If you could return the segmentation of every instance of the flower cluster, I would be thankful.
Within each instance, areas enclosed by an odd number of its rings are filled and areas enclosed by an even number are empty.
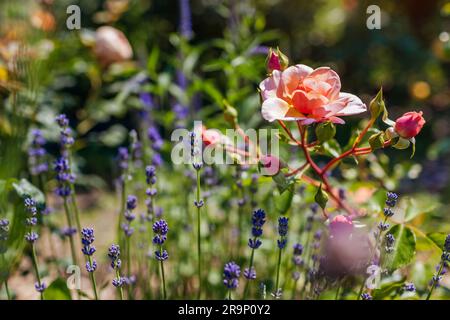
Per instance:
[[[257,249],[261,246],[262,242],[261,243],[260,237],[262,236],[263,230],[262,228],[266,221],[266,215],[265,211],[261,209],[258,209],[253,212],[252,219],[252,229],[251,233],[253,237],[254,238],[250,238],[248,242],[248,246],[253,249]]]
[[[0,219],[0,254],[4,254],[2,253],[6,252],[6,241],[8,240],[9,226],[9,220],[5,219]]]
[[[394,215],[394,213],[393,209],[396,205],[398,200],[398,196],[396,193],[392,192],[387,192],[386,206],[383,210],[383,215],[384,213],[385,218],[384,222],[380,222],[378,226],[379,231],[380,233],[385,231],[389,229],[389,225],[386,221],[386,220]]]
[[[134,229],[131,225],[132,222],[135,218],[136,217],[133,211],[137,206],[137,197],[133,195],[129,195],[127,198],[126,205],[126,209],[124,213],[124,215],[126,222],[122,224],[122,228],[124,232],[125,236],[129,237],[134,233]]]
[[[129,164],[128,165],[129,157],[129,153],[127,148],[125,147],[119,147],[118,150],[118,158],[119,166],[122,171],[122,174],[126,172],[128,168]]]
[[[71,173],[70,166],[68,158],[64,155],[63,155],[54,162],[54,169],[56,174],[56,178],[58,185],[55,191],[56,194],[61,197],[68,197],[71,193],[71,189],[70,184],[73,184],[75,181],[75,175]]]
[[[113,244],[109,247],[108,254],[109,259],[110,257],[111,263],[111,268],[115,270],[116,272],[116,277],[111,281],[114,286],[119,288],[123,286],[124,282],[124,280],[120,275],[121,262],[120,255],[120,249],[119,245]]]
[[[160,166],[162,163],[162,158],[159,152],[160,152],[161,149],[163,145],[163,140],[161,136],[157,127],[153,125],[148,128],[147,132],[147,136],[151,143],[151,147],[153,151],[152,162],[153,166]]]
[[[153,244],[157,245],[159,245],[159,250],[154,251],[155,259],[159,261],[164,261],[168,259],[168,255],[167,251],[162,248],[162,247],[165,242],[167,238],[168,228],[167,222],[164,220],[159,220],[154,223],[152,228],[155,235],[153,238]]]
[[[97,268],[97,263],[95,259],[91,260],[92,255],[95,253],[96,249],[93,243],[95,239],[94,234],[94,230],[91,228],[83,228],[81,232],[82,251],[84,255],[88,256],[88,260],[86,263],[86,270],[90,273],[94,272]]]
[[[238,287],[239,283],[239,279],[241,271],[239,265],[232,261],[224,265],[224,272],[223,274],[224,278],[223,282],[225,286],[229,289],[235,289]]]
[[[289,219],[286,217],[280,217],[278,220],[278,233],[280,237],[281,238],[277,240],[277,244],[279,248],[280,249],[284,249],[287,243],[288,223]]]
[[[156,172],[156,168],[153,166],[147,166],[145,169],[146,178],[146,182],[148,186],[146,190],[147,199],[145,201],[147,209],[147,214],[149,219],[152,219],[152,217],[155,212],[154,201],[154,197],[155,197],[157,193],[157,189],[155,187],[156,181],[157,183]]]
[[[388,254],[389,253],[393,252],[394,248],[395,238],[391,233],[387,233],[385,237],[385,250]]]
[[[69,121],[66,115],[65,114],[61,114],[56,117],[56,121],[58,124],[61,130],[60,131],[60,144],[62,149],[64,150],[70,148],[70,146],[74,144],[74,139],[72,136],[72,131],[69,126]]]
[[[32,137],[30,146],[28,150],[29,163],[30,169],[30,173],[35,176],[48,171],[48,164],[45,158],[46,156],[46,152],[43,146],[45,145],[46,141],[42,134],[41,130],[37,129],[31,130],[31,137]]]
[[[33,231],[33,225],[34,227],[37,223],[37,209],[35,200],[29,197],[25,198],[24,203],[26,210],[29,215],[30,216],[26,218],[26,224],[30,227],[30,231],[25,235],[25,239],[30,243],[32,243],[36,242],[39,237],[39,235]]]

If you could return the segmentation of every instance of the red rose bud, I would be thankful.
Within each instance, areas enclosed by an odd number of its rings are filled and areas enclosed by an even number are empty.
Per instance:
[[[397,134],[403,138],[408,139],[415,137],[419,133],[426,122],[422,116],[423,112],[408,112],[396,120],[394,128]]]
[[[269,73],[271,73],[275,70],[283,71],[284,70],[289,66],[289,61],[286,55],[284,55],[277,47],[276,51],[271,48],[270,47],[268,56],[266,61],[267,63],[267,68]]]
[[[279,56],[271,47],[267,58],[267,68],[269,73],[270,73],[274,70],[281,70],[281,66]]]
[[[353,224],[352,219],[348,217],[343,215],[336,215],[332,220],[329,225],[330,234],[334,236],[349,236],[353,231]]]

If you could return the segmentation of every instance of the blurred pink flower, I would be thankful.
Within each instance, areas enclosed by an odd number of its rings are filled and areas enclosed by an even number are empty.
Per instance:
[[[356,96],[348,93],[340,92],[341,86],[340,78],[336,72],[327,67],[320,67],[315,70],[305,65],[301,64],[289,67],[285,71],[274,70],[271,76],[260,83],[261,96],[263,100],[262,109],[262,114],[263,118],[269,121],[280,120],[285,120],[289,121],[300,120],[304,125],[328,120],[337,123],[342,124],[345,122],[339,117],[362,113],[367,110],[365,104]]]
[[[396,120],[394,129],[401,137],[406,139],[410,139],[414,137],[419,133],[426,122],[423,117],[421,112],[408,112]]]
[[[335,237],[338,236],[338,237],[342,236],[346,237],[350,236],[353,231],[353,223],[351,218],[343,215],[336,215],[331,221],[329,225],[330,235]]]
[[[102,26],[96,30],[94,53],[99,61],[103,66],[107,66],[113,63],[125,61],[132,59],[133,53],[131,46],[126,37],[121,31],[109,26]]]

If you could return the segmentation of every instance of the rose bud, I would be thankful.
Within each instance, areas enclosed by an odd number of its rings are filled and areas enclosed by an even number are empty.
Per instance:
[[[336,215],[331,221],[329,225],[330,234],[333,236],[343,236],[348,237],[353,231],[353,224],[352,219],[348,217],[343,215]]]
[[[96,41],[95,43],[94,52],[97,58],[102,66],[108,66],[113,63],[120,62],[128,60],[132,58],[133,52],[130,44],[124,34],[120,31],[112,27],[108,26],[103,26],[97,29],[95,37]]]
[[[275,70],[284,71],[282,70],[286,69],[289,63],[288,59],[277,47],[277,50],[274,50],[270,47],[268,56],[266,61],[268,72],[271,73]]]
[[[406,139],[410,139],[414,137],[419,133],[426,122],[422,116],[423,112],[408,112],[396,120],[394,129],[399,136]]]
[[[261,172],[263,175],[270,176],[276,175],[280,170],[281,168],[285,166],[279,158],[275,156],[271,155],[262,155],[260,159],[261,168]]]

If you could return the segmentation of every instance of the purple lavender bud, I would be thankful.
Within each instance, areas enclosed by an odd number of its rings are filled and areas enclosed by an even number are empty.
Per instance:
[[[118,288],[122,287],[124,283],[124,279],[121,277],[116,277],[118,278],[114,278],[112,281],[113,286]]]
[[[152,228],[154,233],[155,233],[158,235],[167,235],[169,229],[168,228],[167,222],[164,220],[160,220],[154,223]]]
[[[120,147],[118,150],[118,154],[119,164],[120,169],[124,170],[128,169],[128,165],[129,155],[128,149],[124,147]]]
[[[288,223],[289,219],[285,217],[280,217],[278,220],[278,232],[281,237],[285,237],[287,235],[288,229]]]
[[[121,265],[120,254],[120,249],[119,245],[113,244],[109,247],[108,252],[108,257],[110,258],[111,262],[111,267],[114,269],[120,269]]]
[[[450,252],[450,234],[448,235],[447,235],[445,240],[444,247],[444,251]]]
[[[299,243],[297,243],[293,245],[294,255],[302,255],[304,249],[302,245]]]
[[[416,290],[415,285],[412,283],[405,283],[403,287],[404,290],[408,292],[415,292]]]
[[[162,252],[158,251],[155,251],[154,253],[155,259],[159,261],[163,261],[167,260],[169,256],[168,255],[167,251],[166,250],[162,250]]]
[[[152,147],[153,150],[158,151],[160,150],[163,144],[163,141],[159,132],[157,128],[153,126],[152,126],[147,130],[147,134],[148,138],[152,143],[151,147]]]
[[[129,195],[127,198],[126,205],[128,210],[134,210],[137,206],[137,197],[133,195]]]
[[[33,232],[30,232],[25,235],[25,239],[30,243],[34,243],[38,240],[39,236],[37,233]]]
[[[193,36],[192,25],[191,11],[190,7],[189,0],[179,0],[180,12],[180,32],[182,37],[189,40]]]
[[[256,240],[252,239],[249,239],[248,244],[249,247],[253,249],[258,249],[262,244],[261,240],[257,239]]]
[[[97,268],[97,263],[95,259],[92,261],[92,265],[88,260],[86,263],[86,268],[87,272],[91,273],[95,271]]]
[[[392,192],[387,192],[387,196],[386,205],[390,207],[394,207],[396,204],[398,200],[398,195],[396,193]]]
[[[69,121],[66,115],[65,114],[61,114],[56,117],[56,121],[61,128],[64,128],[68,126],[69,125]]]
[[[373,299],[371,295],[368,293],[362,293],[361,295],[361,299],[364,300],[371,300]]]
[[[37,292],[41,293],[44,292],[47,287],[48,286],[44,283],[46,282],[41,282],[39,285],[39,282],[36,282],[35,284],[35,288]]]
[[[232,261],[224,265],[224,272],[223,274],[224,278],[223,282],[225,286],[229,289],[235,289],[237,288],[239,284],[239,280],[238,280],[241,271],[239,266],[233,261]]]
[[[141,92],[139,95],[140,100],[141,102],[147,110],[150,110],[154,108],[154,104],[153,99],[150,93],[145,92]]]
[[[251,267],[251,269],[247,268],[245,268],[243,274],[245,278],[249,280],[253,280],[256,279],[256,271],[254,267]]]

